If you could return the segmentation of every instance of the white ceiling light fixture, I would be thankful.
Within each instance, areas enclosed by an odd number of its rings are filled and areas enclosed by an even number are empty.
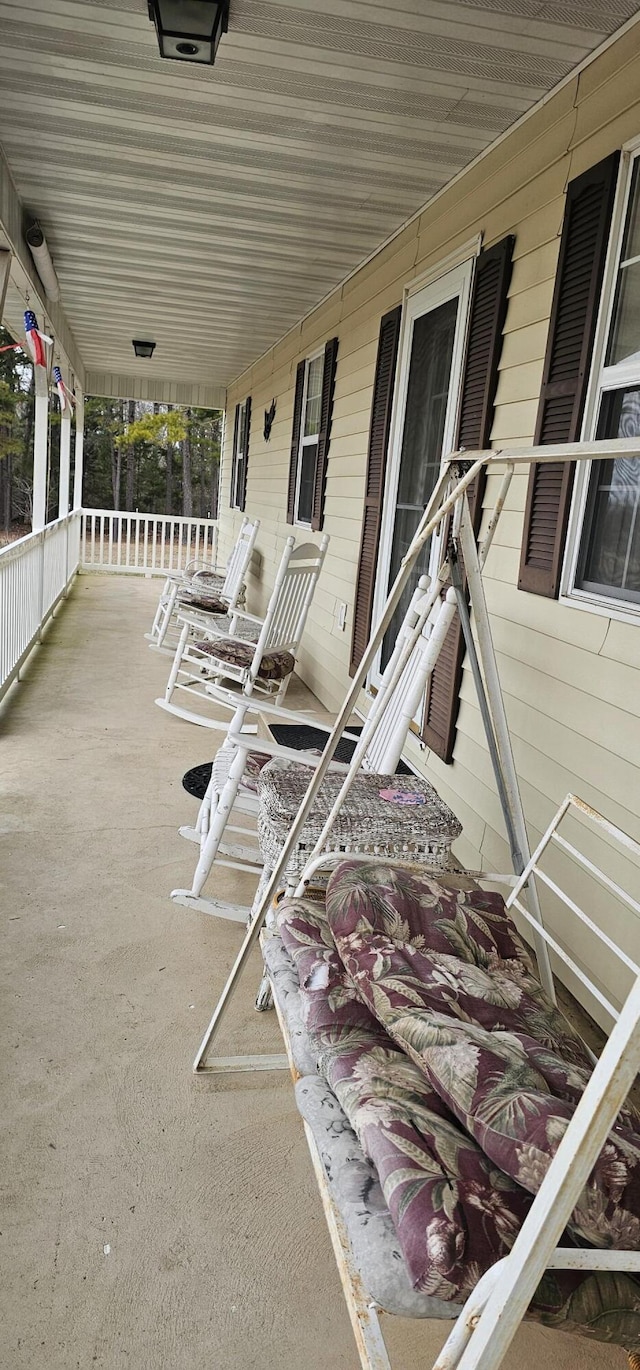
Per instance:
[[[60,295],[60,286],[42,228],[36,220],[26,231],[25,237],[35,264],[38,275],[43,285],[48,299],[54,302],[58,302]]]

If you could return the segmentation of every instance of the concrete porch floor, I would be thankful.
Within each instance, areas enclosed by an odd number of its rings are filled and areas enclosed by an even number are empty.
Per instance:
[[[242,935],[239,927],[172,905],[167,891],[190,880],[196,851],[176,833],[197,807],[180,785],[184,770],[209,756],[216,736],[167,716],[152,704],[166,680],[169,659],[149,651],[142,634],[149,628],[160,582],[88,574],[80,578],[0,716],[3,970],[1,1303],[0,1364],[10,1370],[286,1370],[356,1370],[358,1360],[288,1074],[221,1081],[194,1080],[190,1063]],[[624,1370],[625,1353],[529,1325],[520,1330],[504,1370]],[[449,1325],[386,1319],[383,1327],[395,1370],[428,1370]],[[222,1050],[281,1050],[275,1018],[253,1012],[258,962],[237,999]],[[238,894],[238,877],[228,873],[223,880]],[[288,700],[302,704],[302,686]]]

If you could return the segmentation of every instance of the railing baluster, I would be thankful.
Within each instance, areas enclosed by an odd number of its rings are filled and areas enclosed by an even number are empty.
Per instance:
[[[218,536],[217,524],[212,520],[141,514],[123,510],[79,510],[48,525],[38,544],[42,567],[41,588],[44,594],[43,613],[49,593],[55,599],[75,568],[119,571],[123,573],[161,574],[182,569],[192,559],[216,561]],[[17,586],[19,579],[25,594],[29,594],[38,581],[29,574],[24,580],[24,566],[16,567],[22,556],[14,557],[16,543],[0,550],[0,560],[5,569],[0,584],[5,600],[9,593],[8,566],[17,561],[11,585]],[[10,608],[5,608],[5,622],[14,624]],[[6,651],[9,640],[6,633],[2,638],[2,651]],[[13,588],[8,603],[13,604]],[[20,539],[21,547],[27,539]]]

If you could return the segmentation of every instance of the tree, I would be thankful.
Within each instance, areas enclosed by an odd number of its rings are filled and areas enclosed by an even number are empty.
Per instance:
[[[135,458],[135,440],[129,442],[126,449],[126,501],[125,505],[126,509],[130,511],[134,509],[136,463]],[[136,419],[136,402],[131,399],[128,403],[128,428],[130,430]]]
[[[0,380],[0,517],[4,531],[8,533],[11,523],[12,503],[11,499],[12,465],[16,444],[14,433],[14,426],[17,397],[6,380]]]
[[[185,411],[185,434],[182,440],[182,512],[184,517],[190,518],[193,514],[193,500],[191,446],[191,431],[192,411],[188,407]]]
[[[170,515],[173,511],[173,465],[174,449],[185,440],[187,429],[185,419],[181,411],[169,407],[164,411],[159,411],[159,407],[155,405],[152,413],[146,412],[135,418],[135,402],[129,402],[129,420],[126,424],[123,432],[114,440],[118,453],[127,452],[127,469],[134,471],[134,455],[137,444],[143,443],[160,450],[164,458],[166,478],[166,489],[165,512]],[[131,501],[128,507],[133,504],[133,474],[131,480]]]

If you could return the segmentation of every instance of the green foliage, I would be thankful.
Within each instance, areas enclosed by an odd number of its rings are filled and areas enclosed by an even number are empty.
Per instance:
[[[17,445],[17,435],[14,424],[15,411],[17,402],[17,398],[8,382],[2,378],[0,382],[0,460],[7,456],[14,451]]]
[[[123,447],[133,447],[137,442],[142,441],[165,447],[170,443],[178,443],[185,438],[187,431],[185,419],[182,412],[175,408],[162,413],[145,413],[125,425],[124,432],[116,438],[116,445]]]
[[[86,507],[131,509],[146,513],[181,515],[186,512],[196,517],[216,516],[222,413],[216,410],[171,408],[140,401],[123,401],[91,397],[85,404],[84,480],[83,502]]]

